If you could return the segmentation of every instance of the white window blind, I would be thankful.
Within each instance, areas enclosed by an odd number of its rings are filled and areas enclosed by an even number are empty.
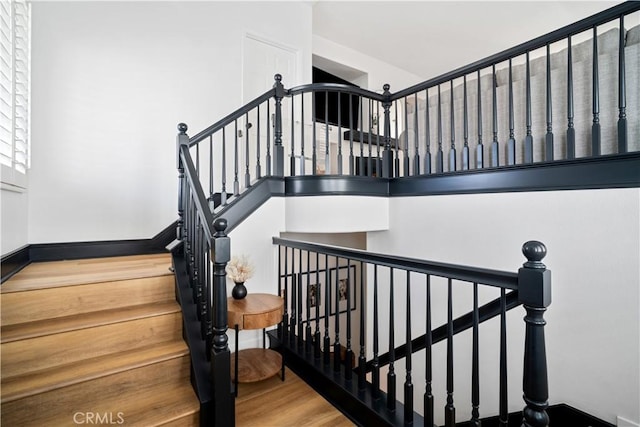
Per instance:
[[[26,172],[29,167],[30,129],[30,4],[24,0],[0,1],[0,162],[2,169],[2,183],[23,188],[26,187]]]

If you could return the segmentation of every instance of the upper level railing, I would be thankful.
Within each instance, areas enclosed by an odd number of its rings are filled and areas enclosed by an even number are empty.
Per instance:
[[[278,74],[273,88],[188,140],[194,164],[212,210],[218,204],[222,210],[234,196],[238,196],[264,176],[334,175],[342,176],[401,177],[449,174],[458,171],[510,168],[532,164],[551,164],[557,160],[572,161],[622,154],[640,149],[640,2],[627,2],[548,34],[393,94],[386,84],[379,93],[353,86],[330,84],[312,84],[286,89]]]
[[[503,426],[508,419],[507,361],[507,311],[523,304],[527,313],[524,362],[524,426],[547,426],[548,418],[546,412],[548,394],[543,315],[550,302],[550,273],[541,261],[547,253],[543,243],[533,241],[525,243],[522,250],[528,261],[516,273],[506,272],[406,258],[338,247],[274,238],[273,243],[278,245],[279,277],[278,293],[285,299],[285,309],[279,335],[281,342],[294,354],[303,359],[351,393],[350,398],[361,400],[377,413],[384,425],[412,424],[433,426],[437,420],[433,397],[440,392],[433,387],[434,372],[446,372],[446,404],[443,417],[445,426],[453,427],[457,421],[454,400],[454,335],[457,343],[464,338],[455,335],[472,328],[471,361],[471,425],[479,425],[480,355],[480,324],[499,315],[499,392],[497,413]],[[453,307],[464,301],[463,290],[470,290],[472,311],[454,319]],[[434,366],[433,347],[440,341],[446,341],[446,366]],[[419,381],[424,383],[422,419],[414,412],[414,391]],[[401,404],[397,402],[397,370],[404,368],[404,384]],[[491,293],[491,288],[498,290],[498,298],[480,305]],[[432,327],[432,320],[442,317],[448,320],[438,328]],[[387,365],[386,381],[381,381],[381,367]],[[418,358],[415,352],[425,350],[424,358]],[[425,376],[420,380],[415,372],[422,372]],[[396,332],[404,332],[404,337],[396,337]],[[485,406],[485,413],[493,411]],[[370,381],[365,376],[371,371]],[[467,355],[457,357],[467,359]]]

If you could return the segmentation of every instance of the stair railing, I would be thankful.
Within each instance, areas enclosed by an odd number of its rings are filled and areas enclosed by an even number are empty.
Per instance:
[[[479,425],[480,350],[479,345],[480,323],[498,316],[500,320],[499,419],[505,426],[508,418],[507,379],[507,336],[506,311],[524,304],[526,325],[523,392],[524,396],[523,426],[548,426],[547,406],[548,392],[543,314],[550,303],[550,273],[542,262],[547,250],[542,243],[534,241],[525,243],[522,250],[527,260],[517,273],[506,272],[399,257],[273,237],[273,243],[278,246],[280,283],[277,290],[285,301],[285,311],[278,337],[290,362],[300,359],[309,367],[337,384],[339,390],[347,390],[346,394],[336,398],[337,403],[354,400],[342,408],[357,420],[366,424],[387,425],[417,424],[434,425],[435,411],[434,405],[432,348],[440,341],[446,342],[446,405],[444,409],[444,426],[452,427],[456,424],[453,383],[454,375],[453,337],[465,330],[472,328],[471,425]],[[453,319],[453,286],[457,287],[470,286],[473,293],[473,311]],[[425,370],[425,392],[423,398],[423,417],[414,411],[414,366],[421,363]],[[404,382],[402,403],[398,402],[396,369],[404,358]],[[498,288],[500,297],[480,306],[478,293],[489,288]],[[446,324],[432,329],[432,316],[442,306],[446,307]],[[416,325],[411,312],[424,312],[425,324]],[[386,388],[381,387],[381,368],[387,365]],[[438,290],[446,289],[446,301],[435,301]],[[396,347],[398,330],[404,332],[403,345]],[[425,349],[425,360],[419,361],[413,353]],[[420,328],[427,332],[415,339],[412,332]],[[380,354],[382,341],[386,341],[388,353]],[[372,341],[366,345],[365,333],[369,333]],[[380,318],[385,318],[388,324],[382,325]],[[374,356],[366,361],[368,351]]]
[[[207,358],[211,365],[211,393],[213,404],[213,421],[216,426],[235,426],[235,402],[230,373],[230,355],[227,332],[228,326],[226,279],[226,266],[230,258],[230,239],[226,235],[227,222],[222,218],[214,219],[207,200],[198,180],[197,172],[190,155],[186,124],[180,123],[178,127],[177,146],[177,166],[179,174],[179,183],[177,239],[182,241],[187,273],[195,302],[197,316],[201,326],[201,338],[206,341],[205,349]]]

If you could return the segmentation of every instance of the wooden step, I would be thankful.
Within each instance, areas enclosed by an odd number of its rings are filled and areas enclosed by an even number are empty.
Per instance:
[[[42,336],[105,325],[126,321],[179,312],[181,307],[174,301],[127,307],[100,311],[57,318],[5,326],[1,327],[1,343],[5,343]]]
[[[57,366],[64,365],[85,359],[97,357],[168,341],[182,339],[182,317],[180,312],[157,316],[89,328],[6,343],[1,345],[2,355],[2,378],[4,379]]]
[[[125,425],[158,425],[177,420],[187,420],[180,425],[195,425],[192,420],[197,418],[199,403],[189,382],[189,369],[190,363],[186,347],[182,342],[182,349],[171,352],[156,350],[154,355],[145,360],[140,359],[135,363],[143,363],[138,367],[130,363],[126,366],[119,366],[116,372],[88,380],[79,381],[63,387],[54,388],[7,402],[2,404],[2,424],[7,425],[33,426],[52,425],[73,425],[73,416],[84,417],[87,413],[104,417],[109,416],[115,421],[121,418],[125,418]],[[71,375],[75,370],[70,366]]]
[[[58,390],[62,388],[108,376],[173,359],[180,358],[188,355],[188,349],[183,340],[176,340],[170,342],[148,346],[118,353],[79,361],[65,365],[50,368],[14,377],[2,379],[2,394],[1,398],[2,406],[4,413],[6,403],[22,399],[31,396]],[[165,375],[169,372],[161,372],[161,375]]]
[[[82,285],[91,283],[108,282],[166,275],[173,275],[170,270],[171,262],[170,254],[154,254],[134,256],[97,258],[87,259],[31,263],[1,286],[1,293],[6,293],[65,286]]]
[[[103,310],[175,300],[175,280],[173,276],[158,276],[138,279],[133,279],[109,282],[11,292],[4,292],[4,287],[11,282],[1,286],[3,291],[0,295],[1,317],[1,322],[3,326],[47,319],[63,317]]]

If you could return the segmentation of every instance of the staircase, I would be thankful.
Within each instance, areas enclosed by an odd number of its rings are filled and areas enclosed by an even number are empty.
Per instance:
[[[170,268],[171,260],[169,254],[161,254],[38,263],[31,264],[1,286],[1,423],[7,426],[51,426],[85,424],[116,424],[130,426],[194,426],[199,424],[199,404],[190,382],[190,361],[188,348],[182,338],[182,316],[175,298],[175,280]]]

